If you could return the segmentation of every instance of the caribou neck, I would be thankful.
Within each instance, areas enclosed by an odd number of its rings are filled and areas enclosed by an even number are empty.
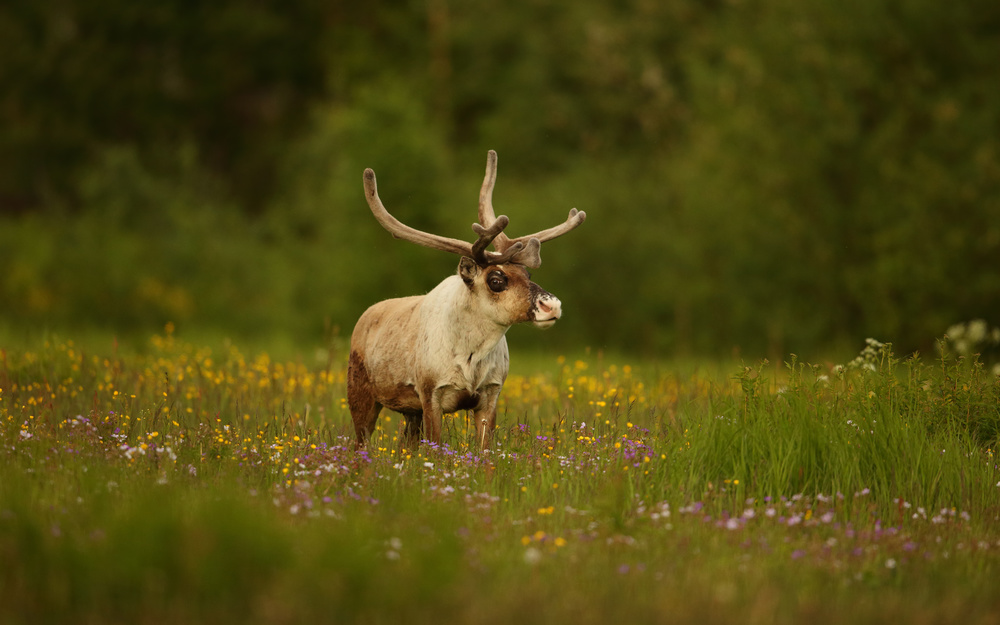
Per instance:
[[[445,328],[446,338],[443,344],[449,345],[452,358],[468,365],[487,359],[504,339],[506,333],[510,326],[501,324],[491,320],[480,309],[474,296],[458,276],[452,276],[444,281],[438,288],[457,291],[458,298],[442,298],[451,305],[433,307],[432,314],[440,317],[441,324],[436,327]]]

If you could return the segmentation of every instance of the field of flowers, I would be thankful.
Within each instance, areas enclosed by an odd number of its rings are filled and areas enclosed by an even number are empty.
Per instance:
[[[303,622],[307,619],[370,622],[605,622],[612,619],[670,622],[821,623],[902,621],[1000,623],[1000,473],[995,456],[1000,435],[1000,378],[973,358],[896,359],[889,346],[870,339],[857,360],[841,365],[717,363],[709,367],[611,362],[596,354],[540,360],[532,371],[513,371],[503,391],[494,448],[479,453],[464,414],[447,416],[444,444],[401,447],[402,418],[386,410],[367,451],[356,452],[345,397],[345,359],[338,348],[283,362],[230,345],[210,348],[181,341],[170,327],[143,345],[88,348],[52,337],[30,348],[0,349],[0,621],[7,623]]]

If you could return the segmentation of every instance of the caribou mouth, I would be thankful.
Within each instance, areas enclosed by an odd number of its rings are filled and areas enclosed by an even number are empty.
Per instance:
[[[534,315],[533,324],[540,329],[546,329],[552,326],[561,316],[561,303],[559,299],[547,293],[537,299],[533,311]]]

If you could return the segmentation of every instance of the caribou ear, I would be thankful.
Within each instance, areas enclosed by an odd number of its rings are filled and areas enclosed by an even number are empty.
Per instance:
[[[479,266],[473,259],[466,256],[462,256],[458,268],[458,273],[467,286],[471,287],[475,279],[479,272]]]

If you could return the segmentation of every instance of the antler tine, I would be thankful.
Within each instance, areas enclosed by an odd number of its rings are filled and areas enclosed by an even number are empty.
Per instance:
[[[526,241],[533,238],[538,240],[540,243],[554,239],[578,227],[586,218],[586,213],[573,208],[569,212],[567,220],[563,223],[534,234],[519,237],[512,241]]]
[[[492,203],[492,197],[497,175],[497,153],[493,150],[489,150],[487,160],[486,170],[479,198],[479,223],[488,228],[497,220]],[[501,232],[493,240],[494,246],[501,252],[505,251],[510,245],[510,239]]]
[[[376,179],[374,171],[369,168],[364,171],[363,177],[366,199],[374,216],[381,225],[395,238],[409,241],[429,248],[436,249],[474,258],[472,245],[467,242],[428,233],[415,229],[402,223],[391,215],[386,209],[378,196]]]
[[[482,266],[493,264],[502,264],[507,262],[525,247],[523,242],[514,243],[501,252],[489,252],[485,249],[500,236],[503,230],[510,223],[506,215],[500,215],[490,227],[485,227],[478,223],[473,224],[472,228],[479,238],[472,246],[472,258]]]
[[[509,219],[504,215],[502,215],[486,227],[478,223],[474,223],[472,226],[473,231],[478,235],[478,240],[471,246],[473,257],[477,261],[482,260],[484,265],[488,260],[486,253],[486,249],[498,236],[502,234],[502,230],[509,224]]]

